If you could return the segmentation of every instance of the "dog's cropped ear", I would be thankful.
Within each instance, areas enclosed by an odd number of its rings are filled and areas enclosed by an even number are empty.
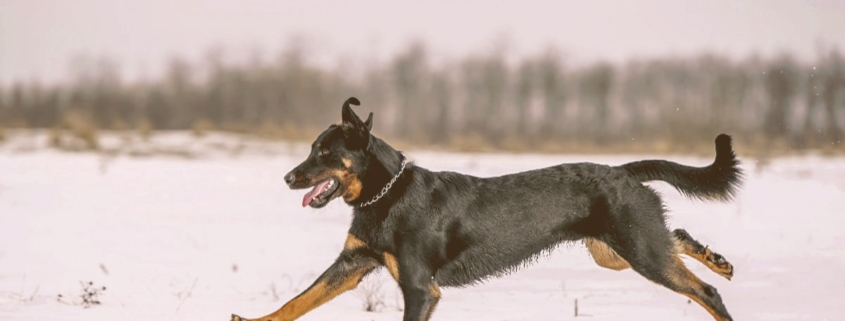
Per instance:
[[[368,117],[364,124],[368,131],[370,131],[372,130],[373,122],[373,112],[370,112]]]
[[[359,106],[360,102],[357,98],[351,97],[345,101],[342,108],[342,122],[347,125],[361,125],[363,124],[360,119],[355,113],[350,106],[351,105]]]
[[[361,121],[351,108],[350,105],[361,105],[358,99],[354,97],[350,97],[343,105],[342,112],[342,126],[347,145],[351,148],[367,149],[369,142],[369,130],[371,126],[371,117],[367,119],[368,125]]]

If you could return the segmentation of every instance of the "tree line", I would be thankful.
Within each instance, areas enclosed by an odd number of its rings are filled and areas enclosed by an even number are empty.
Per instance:
[[[127,82],[120,78],[119,67],[105,58],[75,62],[73,81],[52,85],[37,83],[13,83],[0,87],[0,127],[58,128],[65,125],[70,114],[102,129],[132,129],[142,125],[165,130],[207,128],[248,132],[276,130],[290,138],[313,138],[312,133],[339,119],[340,104],[351,95],[363,101],[358,113],[375,112],[375,131],[382,136],[417,144],[457,144],[526,149],[557,144],[578,143],[610,147],[627,144],[665,142],[678,145],[708,142],[719,132],[728,132],[742,140],[801,148],[841,145],[845,123],[845,61],[837,50],[827,51],[811,62],[801,62],[786,54],[772,58],[749,57],[741,60],[708,53],[690,57],[632,60],[623,64],[598,63],[570,67],[561,54],[553,51],[509,62],[501,52],[470,56],[434,65],[423,45],[413,45],[386,62],[368,65],[354,75],[340,68],[323,68],[308,63],[303,50],[289,49],[270,62],[258,59],[238,64],[224,63],[220,53],[213,52],[200,62],[172,59],[163,78],[155,80]]]

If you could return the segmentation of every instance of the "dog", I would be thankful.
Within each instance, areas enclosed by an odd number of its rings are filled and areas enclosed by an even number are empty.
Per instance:
[[[352,207],[353,218],[343,249],[334,263],[307,289],[271,314],[252,320],[261,321],[293,320],[344,292],[356,287],[365,276],[380,267],[386,267],[401,289],[404,297],[404,321],[430,320],[441,295],[440,288],[466,286],[513,271],[532,259],[562,243],[582,240],[599,266],[615,270],[632,269],[647,279],[688,297],[702,306],[718,321],[732,320],[715,288],[696,277],[682,262],[679,255],[691,256],[730,281],[735,269],[724,257],[698,242],[684,229],[668,230],[661,197],[642,182],[659,180],[669,183],[685,196],[706,201],[729,201],[735,196],[742,180],[742,173],[727,134],[717,136],[715,161],[707,167],[691,167],[664,160],[645,160],[614,167],[590,163],[565,164],[497,177],[481,178],[454,172],[433,172],[408,161],[404,154],[372,134],[373,113],[363,122],[349,105],[361,105],[353,96],[342,105],[342,123],[331,125],[317,137],[307,158],[283,178],[292,190],[311,188],[302,198],[302,206],[321,208],[338,197]],[[232,314],[231,321],[249,320]]]

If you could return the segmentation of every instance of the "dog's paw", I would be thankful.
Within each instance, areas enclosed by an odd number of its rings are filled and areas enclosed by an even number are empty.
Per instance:
[[[733,276],[734,272],[734,268],[732,264],[727,261],[723,256],[719,254],[706,249],[705,257],[707,262],[708,267],[716,273],[724,277],[730,281]]]
[[[232,313],[230,321],[248,321],[248,320],[237,315],[233,314]]]

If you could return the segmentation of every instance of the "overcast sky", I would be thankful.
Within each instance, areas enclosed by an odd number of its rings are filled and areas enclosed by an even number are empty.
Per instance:
[[[434,61],[487,52],[498,44],[507,43],[507,53],[512,57],[533,54],[552,47],[566,54],[571,63],[584,63],[599,60],[618,62],[634,58],[685,56],[707,51],[739,58],[755,53],[766,56],[788,51],[803,60],[813,60],[820,47],[845,49],[845,0],[742,0],[548,1],[457,1],[453,0],[401,1],[373,1],[315,0],[304,1],[220,0],[0,0],[0,85],[18,81],[59,81],[68,77],[71,57],[81,55],[112,57],[121,65],[122,76],[129,79],[158,76],[168,57],[179,56],[198,62],[212,46],[222,46],[236,52],[261,51],[270,59],[293,34],[304,38],[312,61],[332,67],[343,56],[346,63],[359,64],[365,61],[384,61],[416,39],[427,44]]]

